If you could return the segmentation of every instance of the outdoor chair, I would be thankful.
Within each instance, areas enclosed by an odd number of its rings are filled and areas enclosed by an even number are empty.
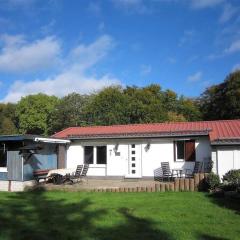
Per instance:
[[[196,161],[194,167],[194,169],[193,170],[189,169],[186,169],[185,172],[185,176],[186,178],[190,178],[194,177],[194,174],[199,173],[202,171],[203,162]]]
[[[64,182],[70,182],[71,184],[81,181],[83,181],[84,177],[85,179],[88,171],[89,166],[88,164],[84,164],[84,166],[82,165],[78,165],[76,170],[75,174],[71,176],[72,175],[66,175],[66,177],[64,178],[66,178]]]
[[[163,181],[163,172],[161,167],[160,167],[154,170],[154,181]]]
[[[212,171],[212,167],[213,167],[212,161],[208,161],[210,162],[205,162],[203,163],[204,165],[203,164],[204,168],[203,166],[204,172],[205,173],[210,173]]]
[[[163,180],[165,179],[169,180],[167,181],[173,180],[174,177],[177,177],[177,174],[170,170],[169,162],[161,162],[161,166],[163,175]]]

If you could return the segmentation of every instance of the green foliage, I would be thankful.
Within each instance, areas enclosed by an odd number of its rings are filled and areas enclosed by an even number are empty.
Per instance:
[[[0,104],[0,134],[4,135],[16,134],[17,132],[17,127],[16,129],[17,121],[15,114],[15,110],[16,106],[17,105],[8,103],[9,104]]]
[[[240,169],[236,169],[238,170],[231,170],[226,173],[223,177],[223,180],[226,181],[227,181],[227,183],[235,185],[240,185]]]
[[[124,96],[122,92],[122,88],[118,86],[113,86],[104,89],[97,94],[93,96],[89,103],[90,104],[87,104],[84,110],[86,115],[85,118],[88,124],[95,125],[104,125],[121,124],[125,124],[128,122],[126,116],[126,112],[127,100]]]
[[[61,130],[68,127],[86,125],[87,123],[85,118],[85,114],[84,110],[86,106],[90,100],[90,96],[85,95],[81,95],[77,93],[72,93],[68,95],[59,100],[59,101],[54,109],[50,114],[49,120],[48,122],[51,134]]]
[[[209,87],[200,97],[200,108],[203,114],[204,120],[227,119],[240,119],[240,100],[239,102],[240,96],[240,71],[235,71],[237,72],[232,73],[228,76],[223,83]]]
[[[50,96],[43,94],[39,93],[41,94],[31,95],[22,98],[17,105],[16,110],[16,115],[18,119],[19,125],[19,132],[23,134],[41,134],[46,135],[50,132],[49,131],[50,126],[48,125],[50,114],[52,113],[56,106],[58,102],[58,98],[54,96]]]
[[[215,188],[220,186],[220,180],[219,175],[218,175],[214,173],[209,173],[205,179],[204,184],[205,182],[205,186],[204,186],[206,190],[214,190]]]

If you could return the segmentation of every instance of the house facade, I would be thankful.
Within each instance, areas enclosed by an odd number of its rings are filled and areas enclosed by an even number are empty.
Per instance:
[[[193,169],[195,162],[198,161],[203,162],[203,168],[213,161],[213,171],[222,177],[226,172],[232,169],[240,169],[240,120],[226,120],[222,121],[210,121],[169,123],[141,124],[106,126],[84,127],[78,127],[68,128],[60,132],[56,133],[53,137],[66,139],[71,141],[66,150],[66,162],[65,167],[75,169],[78,164],[89,164],[88,177],[117,178],[153,178],[161,165],[161,162],[169,162],[171,169]]]

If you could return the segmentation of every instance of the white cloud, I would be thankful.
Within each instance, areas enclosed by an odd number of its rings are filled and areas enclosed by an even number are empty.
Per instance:
[[[0,71],[5,72],[30,72],[52,66],[53,64],[57,62],[61,49],[59,41],[52,36],[41,39],[30,43],[26,41],[23,35],[17,35],[13,36],[9,35],[2,35],[1,38],[3,45],[0,55]]]
[[[236,64],[235,64],[232,69],[232,72],[239,70],[240,70],[240,63]]]
[[[151,65],[141,65],[141,69],[140,74],[143,75],[147,75],[151,73],[152,72],[152,68]]]
[[[224,50],[224,53],[229,54],[230,54],[240,51],[240,38],[239,40],[235,40],[237,41],[232,42],[230,46]]]
[[[214,7],[224,2],[226,0],[191,0],[191,4],[192,8],[197,9],[201,9],[205,8]]]
[[[230,4],[225,4],[223,8],[223,11],[219,19],[220,23],[224,23],[231,19],[238,11],[238,8],[233,6]]]
[[[112,0],[115,6],[116,7],[129,13],[137,13],[141,14],[150,13],[151,11],[151,9],[142,1],[144,0]]]
[[[107,55],[114,45],[114,41],[111,37],[107,35],[103,35],[96,40],[92,43],[88,45],[81,44],[72,50],[70,54],[66,58],[64,63],[65,69],[60,73],[42,80],[43,79],[37,79],[33,81],[28,82],[22,81],[15,81],[10,88],[7,95],[2,101],[7,102],[16,102],[23,96],[40,92],[51,95],[63,96],[67,94],[72,92],[87,93],[98,90],[104,87],[112,85],[117,85],[121,84],[121,81],[107,73],[100,77],[93,76],[89,76],[86,71],[99,62]]]
[[[195,74],[188,76],[187,81],[193,83],[200,81],[202,77],[202,72],[200,71],[196,72]]]

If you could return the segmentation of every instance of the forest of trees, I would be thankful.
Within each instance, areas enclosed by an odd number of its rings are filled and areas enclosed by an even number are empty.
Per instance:
[[[227,76],[223,83],[209,87],[202,93],[200,97],[195,99],[177,95],[173,90],[162,90],[159,85],[154,84],[144,87],[128,86],[124,88],[120,86],[116,86],[108,87],[96,93],[88,95],[83,95],[76,93],[72,93],[62,98],[54,96],[49,96],[41,93],[24,97],[17,103],[0,104],[0,134],[35,134],[50,135],[67,127],[74,126],[101,125],[140,123],[147,123],[173,121],[193,121],[204,120],[227,119],[235,119],[240,118],[240,71],[237,71]]]

